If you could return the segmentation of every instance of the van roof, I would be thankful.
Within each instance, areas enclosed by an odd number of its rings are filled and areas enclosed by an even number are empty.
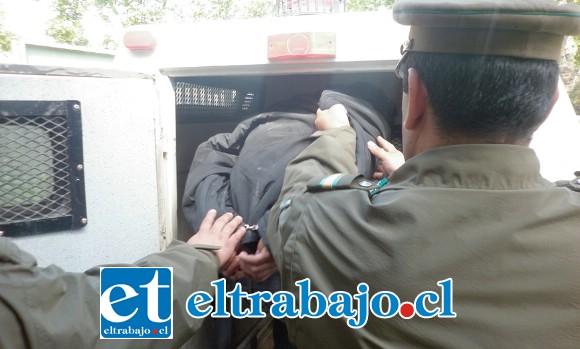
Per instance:
[[[263,18],[257,19],[205,21],[187,24],[170,24],[132,27],[127,30],[145,30],[153,34],[157,41],[157,46],[151,53],[121,52],[117,62],[125,61],[128,66],[135,64],[135,59],[145,59],[167,76],[258,75],[368,71],[393,71],[400,56],[400,46],[408,36],[408,27],[398,24],[393,20],[391,11],[377,11],[375,12],[355,12],[331,14]],[[314,58],[292,58],[274,61],[268,59],[268,36],[279,34],[336,32],[336,57]]]

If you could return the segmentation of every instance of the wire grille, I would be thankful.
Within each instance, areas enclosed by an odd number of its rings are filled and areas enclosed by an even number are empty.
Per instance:
[[[72,215],[68,150],[67,139],[68,127],[66,118],[61,116],[45,117],[0,116],[0,224],[7,224],[40,219],[47,219]]]
[[[255,100],[256,94],[252,91],[242,91],[238,89],[209,86],[184,82],[177,82],[175,90],[176,106],[179,111],[186,111],[207,116],[215,115],[226,116],[240,115],[247,114],[255,108]]]
[[[278,0],[278,15],[281,16],[295,15],[316,14],[323,14],[330,13],[345,12],[345,8],[346,0]]]

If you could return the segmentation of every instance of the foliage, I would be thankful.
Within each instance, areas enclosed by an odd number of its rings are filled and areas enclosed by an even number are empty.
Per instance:
[[[580,115],[580,82],[576,82],[575,86],[569,93],[570,98],[576,112],[576,114]],[[575,68],[577,73],[580,73],[580,36],[576,36],[572,38],[576,46],[577,50],[576,54],[574,58],[574,62]],[[580,0],[566,0],[567,3],[571,4],[580,5]]]
[[[4,29],[4,13],[0,11],[0,52],[7,52],[11,51],[12,45],[13,34],[8,31]]]
[[[1,29],[0,30],[0,52],[7,52],[11,51],[12,46],[11,43],[11,37],[8,33]]]
[[[133,25],[169,22],[187,22],[205,19],[223,19],[263,17],[274,14],[276,9],[276,0],[270,0],[172,0],[51,0],[56,15],[50,22],[47,34],[52,37],[58,42],[76,45],[89,45],[88,41],[84,35],[84,28],[82,24],[82,17],[88,10],[93,9],[104,22],[115,28],[121,28]],[[110,34],[104,34],[100,46],[107,48],[113,48],[116,42]]]
[[[355,12],[360,11],[374,11],[379,9],[382,7],[387,8],[391,8],[395,1],[396,0],[350,0],[346,2],[347,10]]]
[[[167,0],[85,0],[98,9],[100,15],[104,21],[109,23],[116,21],[124,26],[143,24],[158,23],[162,22],[167,12],[173,10],[167,4]]]
[[[195,0],[190,2],[189,8],[191,9],[189,13],[190,14],[189,18],[182,18],[182,21],[187,21],[190,19],[196,20],[203,19],[225,19],[225,20],[234,18],[235,13],[234,0]]]
[[[106,34],[103,39],[101,43],[101,46],[105,49],[109,50],[113,50],[117,48],[117,40],[110,35],[108,34]]]
[[[570,98],[573,106],[577,115],[580,115],[580,84],[576,84],[576,85],[569,93]]]
[[[575,65],[578,67],[580,67],[580,36],[574,36],[573,39],[575,44],[578,49],[578,50],[575,57]]]
[[[84,29],[82,23],[83,14],[87,7],[86,0],[54,0],[53,7],[57,14],[54,18],[50,20],[46,34],[54,38],[57,42],[72,45],[86,46],[88,42],[84,35]]]
[[[172,15],[179,22],[187,22],[208,19],[216,20],[221,19],[225,20],[237,18],[255,18],[269,16],[274,14],[276,9],[276,2],[272,0],[189,0],[187,4],[182,4],[178,9],[174,9]]]
[[[270,16],[277,12],[277,6],[276,2],[267,0],[266,1],[262,0],[254,0],[248,2],[248,6],[246,8],[246,12],[243,18],[260,18]]]
[[[167,7],[167,0],[52,0],[52,7],[57,15],[49,21],[49,27],[46,34],[54,38],[57,42],[82,46],[87,46],[89,42],[85,35],[85,29],[83,25],[83,16],[90,10],[94,10],[103,21],[112,27],[124,27],[132,25],[154,23],[158,23],[162,22],[168,12],[175,9]],[[112,38],[110,34],[103,34],[101,45],[106,48],[114,48],[116,41]]]
[[[575,60],[575,65],[580,68],[580,36],[576,36],[572,39],[574,39],[574,43],[578,49],[576,53]],[[565,2],[569,4],[579,5],[580,7],[580,0],[566,0]]]

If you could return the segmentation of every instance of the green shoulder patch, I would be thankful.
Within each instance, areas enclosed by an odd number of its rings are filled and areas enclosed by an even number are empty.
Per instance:
[[[565,187],[574,191],[579,192],[580,192],[580,171],[577,171],[573,174],[577,177],[576,178],[571,180],[561,180],[554,183],[559,187]]]
[[[367,191],[369,195],[373,195],[379,189],[388,183],[388,180],[385,178],[379,181],[365,179],[362,175],[342,174],[341,173],[312,179],[307,184],[307,190],[310,192],[316,192],[345,189],[358,189]]]

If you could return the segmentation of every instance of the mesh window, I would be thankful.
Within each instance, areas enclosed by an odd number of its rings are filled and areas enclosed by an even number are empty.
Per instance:
[[[80,105],[76,102],[0,101],[0,231],[9,236],[27,235],[42,232],[76,228],[86,224],[86,211],[84,193],[81,137],[80,132]]]
[[[345,12],[345,8],[346,0],[278,0],[278,15],[281,16],[297,15],[312,14],[321,14],[330,13]]]
[[[255,91],[235,88],[227,88],[211,86],[186,82],[176,82],[175,89],[176,107],[178,112],[184,112],[205,117],[214,117],[227,118],[247,115],[256,110],[256,95]]]

